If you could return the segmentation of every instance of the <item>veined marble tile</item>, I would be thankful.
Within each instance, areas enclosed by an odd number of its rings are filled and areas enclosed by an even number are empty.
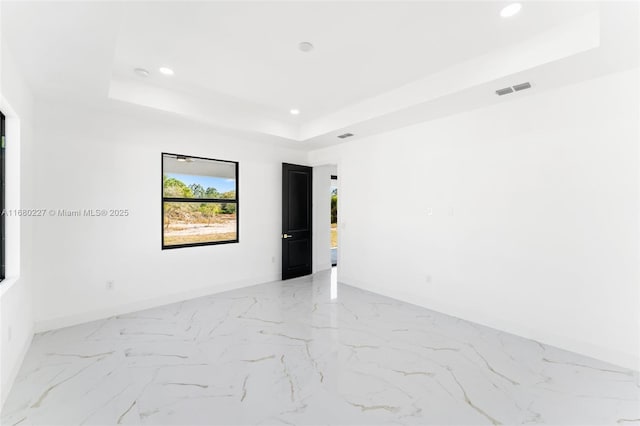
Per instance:
[[[606,425],[640,424],[640,395],[639,374],[592,359],[331,281],[331,273],[322,273],[311,277],[254,286],[36,335],[2,413],[1,425],[113,425],[117,424],[232,425],[422,425],[545,424]]]

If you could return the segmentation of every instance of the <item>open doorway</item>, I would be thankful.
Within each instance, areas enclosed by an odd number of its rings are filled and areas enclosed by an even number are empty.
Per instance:
[[[337,203],[338,182],[336,176],[338,172],[337,166],[332,164],[325,164],[321,165],[313,166],[313,213],[312,217],[313,225],[313,248],[312,252],[313,260],[313,273],[331,269],[335,269],[336,261],[343,255],[338,256],[337,247],[338,240]],[[332,192],[337,192],[332,215]]]
[[[331,218],[330,222],[331,226],[331,247],[331,263],[333,267],[337,266],[337,262],[338,238],[338,219],[337,212],[338,194],[337,175],[331,175],[331,184],[330,189],[331,199],[330,197],[331,207],[330,212]]]

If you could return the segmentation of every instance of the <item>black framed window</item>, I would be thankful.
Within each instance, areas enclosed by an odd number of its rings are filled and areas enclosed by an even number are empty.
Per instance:
[[[0,281],[5,280],[6,266],[6,243],[5,220],[5,192],[6,194],[5,185],[5,149],[6,145],[5,122],[5,117],[0,111],[0,212],[3,212],[0,216]]]
[[[238,162],[167,153],[162,153],[162,249],[231,243],[237,243],[239,239]]]

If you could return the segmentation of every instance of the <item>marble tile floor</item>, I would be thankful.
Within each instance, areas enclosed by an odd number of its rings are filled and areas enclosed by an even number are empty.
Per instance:
[[[39,334],[35,338],[2,412],[1,425],[112,425],[116,424],[177,425],[444,425],[527,424],[622,425],[640,424],[640,397],[639,374],[589,358],[334,282],[327,272],[310,277],[255,286]]]

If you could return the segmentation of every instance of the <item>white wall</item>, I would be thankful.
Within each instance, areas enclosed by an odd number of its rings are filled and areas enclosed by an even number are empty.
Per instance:
[[[639,86],[637,69],[547,92],[504,99],[506,103],[311,152],[310,164],[338,163],[340,174],[340,281],[638,370],[639,366],[639,195]]]
[[[37,104],[37,146],[33,160],[38,185],[36,192],[39,207],[50,209],[129,209],[130,217],[47,217],[25,221],[24,226],[33,226],[35,238],[33,261],[38,268],[34,278],[34,306],[36,330],[43,330],[180,300],[227,289],[280,279],[281,269],[281,162],[305,164],[305,152],[252,142],[217,133],[203,125],[173,117],[169,114],[156,114],[157,119],[140,116],[133,110],[115,113],[42,101]],[[189,155],[239,161],[239,197],[240,243],[167,250],[161,250],[161,155],[162,151]],[[114,290],[107,290],[106,282],[114,281]]]
[[[0,407],[4,403],[33,336],[33,322],[31,297],[31,271],[20,262],[28,265],[30,261],[31,235],[29,231],[22,228],[20,218],[7,216],[5,224],[6,228],[6,278],[0,285]],[[2,39],[0,55],[0,109],[6,116],[7,143],[6,148],[6,209],[13,210],[26,206],[30,200],[31,178],[25,174],[25,164],[29,163],[33,136],[32,96],[29,89],[21,78],[21,74],[14,64],[11,53]]]

